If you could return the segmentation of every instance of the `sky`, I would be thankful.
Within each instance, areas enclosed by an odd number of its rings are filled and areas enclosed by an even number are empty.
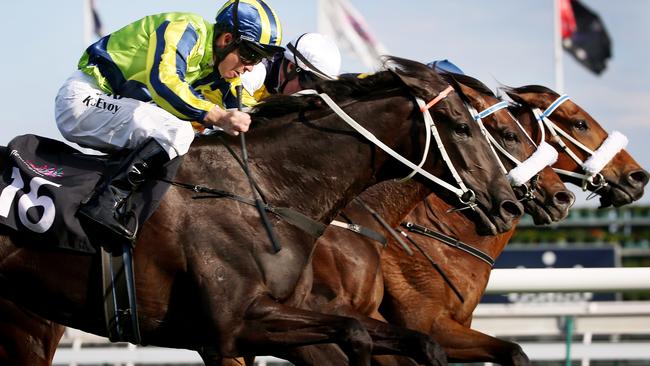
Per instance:
[[[495,88],[500,84],[515,86],[534,84],[555,87],[553,35],[553,0],[411,0],[404,2],[381,0],[351,0],[352,4],[362,13],[375,35],[386,47],[391,54],[423,62],[446,58],[457,64],[468,74]],[[34,1],[3,1],[0,5],[3,20],[0,24],[0,43],[3,47],[0,99],[2,104],[0,142],[3,146],[16,135],[31,133],[62,139],[54,121],[54,99],[59,87],[75,69],[78,60],[85,48],[83,32],[83,0],[65,0],[53,1],[38,0]],[[619,130],[629,137],[628,150],[644,168],[650,169],[650,19],[650,1],[644,0],[581,0],[584,4],[600,15],[608,31],[613,44],[613,57],[603,75],[596,76],[573,60],[569,54],[563,54],[565,92],[608,130]],[[105,31],[110,32],[146,15],[167,11],[192,11],[212,20],[223,1],[121,0],[95,0]],[[317,31],[316,0],[267,0],[280,16],[284,30],[284,43],[304,32]],[[342,72],[368,72],[361,63],[344,50]],[[583,194],[579,194],[576,206],[597,205],[597,200],[586,202]],[[650,204],[650,194],[646,194],[640,202]]]

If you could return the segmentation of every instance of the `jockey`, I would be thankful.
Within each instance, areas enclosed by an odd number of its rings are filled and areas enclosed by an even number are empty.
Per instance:
[[[341,68],[341,56],[338,48],[334,42],[324,35],[317,33],[305,33],[288,43],[283,54],[278,54],[271,60],[265,60],[254,67],[253,71],[242,75],[241,82],[244,87],[244,104],[251,106],[273,94],[283,94],[290,95],[304,89],[311,88],[314,81],[319,79],[332,80],[337,78]]]
[[[229,109],[205,99],[195,87],[207,81],[214,82],[227,78],[236,79],[262,60],[283,51],[281,44],[281,24],[276,14],[264,0],[229,0],[219,10],[214,24],[195,14],[187,13],[164,13],[145,17],[101,39],[89,46],[79,61],[78,68],[59,90],[55,103],[56,122],[63,136],[70,141],[105,152],[114,152],[124,149],[132,150],[117,174],[108,178],[101,191],[87,203],[83,204],[78,213],[133,241],[136,233],[124,225],[124,206],[129,196],[168,161],[187,152],[194,137],[194,131],[189,121],[198,121],[207,126],[218,126],[233,136],[247,131],[251,120],[249,114]]]

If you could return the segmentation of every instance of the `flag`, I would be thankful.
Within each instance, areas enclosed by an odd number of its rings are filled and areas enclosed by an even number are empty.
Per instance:
[[[576,22],[575,18],[571,4],[571,0],[560,0],[559,3],[560,18],[561,24],[561,35],[562,39],[569,37],[576,31]]]
[[[382,65],[380,58],[383,55],[388,54],[386,48],[374,37],[370,28],[361,15],[347,0],[319,0],[319,32],[329,36],[344,50],[352,51],[363,63],[367,67],[373,69],[379,69]]]
[[[83,32],[83,44],[85,48],[90,44],[95,42],[96,38],[102,38],[104,35],[100,18],[96,7],[95,0],[83,0],[83,17],[84,21],[83,23],[84,27]]]
[[[104,33],[100,18],[97,9],[96,10],[95,0],[90,0],[90,6],[92,18],[93,28],[93,33],[99,38],[103,37]]]
[[[599,16],[585,6],[579,0],[560,0],[560,17],[562,25],[562,40],[563,48],[567,51],[580,63],[596,74],[600,74],[605,70],[607,61],[611,58],[611,44],[609,36]]]

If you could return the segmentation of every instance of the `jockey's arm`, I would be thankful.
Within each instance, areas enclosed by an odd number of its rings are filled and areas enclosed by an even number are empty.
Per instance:
[[[208,114],[215,108],[215,104],[205,99],[197,92],[191,86],[185,79],[188,67],[187,63],[197,42],[197,35],[191,23],[185,21],[170,22],[159,28],[155,35],[151,36],[149,47],[154,52],[149,52],[147,63],[147,68],[149,75],[147,79],[147,86],[155,103],[164,109],[184,120],[192,120],[203,121]]]
[[[161,31],[157,32],[156,37],[152,37],[150,46],[157,50],[151,54],[155,57],[148,60],[148,69],[150,70],[149,89],[155,102],[162,107],[181,119],[200,121],[207,125],[221,127],[227,133],[236,135],[240,132],[246,132],[250,123],[250,116],[241,112],[224,110],[218,105],[206,99],[185,80],[185,75],[187,71],[187,62],[196,44],[196,35],[192,36],[194,29],[188,22],[171,22]]]

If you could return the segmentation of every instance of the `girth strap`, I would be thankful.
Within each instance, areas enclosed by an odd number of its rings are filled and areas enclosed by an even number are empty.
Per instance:
[[[293,209],[284,207],[277,207],[264,202],[263,207],[266,211],[270,212],[283,219],[287,222],[299,228],[305,232],[315,237],[321,236],[326,229],[326,225],[319,222]],[[255,200],[237,195],[231,192],[201,186],[161,179],[163,181],[175,186],[191,190],[197,193],[204,193],[208,195],[192,197],[194,199],[221,198],[231,199],[255,207],[257,206]]]
[[[457,239],[432,230],[420,225],[410,222],[404,222],[400,224],[410,231],[415,233],[433,238],[449,246],[459,249],[483,261],[493,267],[494,265],[494,260],[487,254],[478,249],[471,246]]]

